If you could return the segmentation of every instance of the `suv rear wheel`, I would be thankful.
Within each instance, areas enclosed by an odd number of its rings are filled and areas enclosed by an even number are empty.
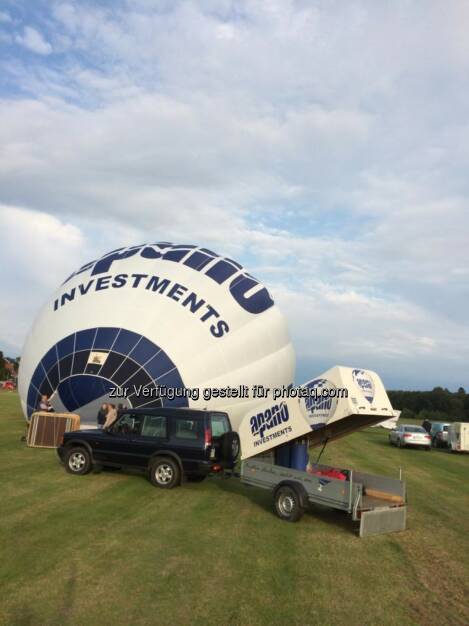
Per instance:
[[[92,468],[92,459],[88,450],[83,447],[74,447],[67,451],[65,457],[65,470],[71,474],[82,475],[89,473]]]
[[[150,480],[152,484],[161,488],[170,489],[179,485],[181,480],[181,472],[177,461],[169,457],[158,457],[150,464]]]

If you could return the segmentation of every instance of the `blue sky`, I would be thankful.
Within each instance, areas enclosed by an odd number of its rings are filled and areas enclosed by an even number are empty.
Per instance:
[[[17,355],[37,310],[66,275],[91,258],[119,246],[151,241],[197,242],[236,259],[267,284],[287,318],[298,357],[298,383],[336,364],[376,369],[390,388],[469,387],[469,206],[469,71],[468,6],[466,2],[364,2],[241,1],[25,2],[3,0],[0,10],[0,202],[2,289],[0,308],[0,350]]]

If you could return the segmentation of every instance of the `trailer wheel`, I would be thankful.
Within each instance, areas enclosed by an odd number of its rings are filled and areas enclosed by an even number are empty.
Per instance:
[[[296,490],[289,486],[282,486],[275,491],[274,498],[274,506],[276,514],[283,520],[290,522],[296,522],[301,518],[304,512],[304,509],[301,503],[300,497]]]

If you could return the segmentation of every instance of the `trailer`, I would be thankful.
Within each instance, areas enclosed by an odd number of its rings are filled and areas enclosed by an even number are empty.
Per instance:
[[[309,505],[321,505],[342,511],[351,517],[352,522],[359,522],[359,537],[365,537],[371,535],[405,530],[407,509],[406,502],[406,488],[404,480],[355,471],[351,469],[341,470],[346,480],[327,476],[333,468],[320,464],[314,465],[311,473],[274,464],[274,453],[267,452],[242,461],[240,476],[244,485],[272,491],[275,512],[284,521],[295,522],[299,520]]]
[[[313,466],[309,460],[307,449],[322,446],[322,450],[330,442],[346,436],[360,429],[394,418],[394,411],[381,380],[376,373],[368,370],[337,366],[296,389],[287,389],[287,397],[270,397],[246,414],[239,427],[241,447],[241,480],[243,484],[272,491],[276,514],[284,520],[293,522],[299,520],[308,505],[321,505],[342,511],[351,517],[353,522],[359,522],[359,537],[404,530],[406,525],[406,487],[402,477],[396,478],[369,474],[348,469],[338,471],[328,466],[319,464],[322,451]]]
[[[448,433],[448,445],[452,452],[469,452],[469,423],[465,422],[454,422],[449,426]]]

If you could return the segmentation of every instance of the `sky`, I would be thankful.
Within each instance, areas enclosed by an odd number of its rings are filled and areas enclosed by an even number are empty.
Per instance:
[[[268,287],[286,317],[297,356],[298,384],[337,364],[376,370],[389,388],[418,389],[469,387],[469,36],[469,5],[464,1],[403,0],[339,2],[334,0],[206,1],[149,0],[81,2],[1,0],[0,7],[0,348],[9,356],[20,354],[25,336],[38,310],[66,276],[86,262],[117,247],[154,241],[201,244],[239,261]]]

